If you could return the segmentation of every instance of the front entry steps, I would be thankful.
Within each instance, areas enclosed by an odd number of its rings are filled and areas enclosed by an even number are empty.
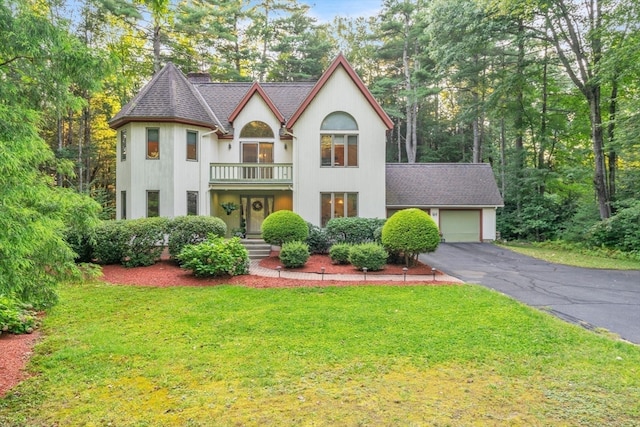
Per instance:
[[[245,247],[248,251],[250,260],[260,260],[266,258],[270,255],[271,251],[271,245],[267,243],[261,239],[242,239],[241,242]]]

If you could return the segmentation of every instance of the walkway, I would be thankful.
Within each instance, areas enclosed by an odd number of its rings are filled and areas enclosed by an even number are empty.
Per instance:
[[[406,281],[411,282],[433,282],[434,276],[430,275],[415,275],[407,274],[405,279],[404,275],[367,274],[365,278],[365,273],[351,274],[329,274],[313,273],[292,271],[283,269],[279,271],[259,266],[259,260],[252,260],[250,264],[250,274],[266,277],[277,277],[289,279],[326,281],[354,281],[361,282],[365,281],[378,282],[401,282]],[[444,274],[435,274],[435,282],[445,283],[465,283],[454,277]]]

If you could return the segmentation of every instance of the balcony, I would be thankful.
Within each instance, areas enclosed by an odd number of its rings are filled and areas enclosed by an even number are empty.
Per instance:
[[[209,182],[211,187],[238,188],[260,188],[264,187],[271,188],[279,188],[288,189],[293,183],[293,164],[265,164],[245,163],[241,164],[219,163],[212,163],[210,166],[210,178]]]

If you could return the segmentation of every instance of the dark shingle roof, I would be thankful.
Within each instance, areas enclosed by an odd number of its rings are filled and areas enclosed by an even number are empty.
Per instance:
[[[404,207],[413,206],[428,207],[503,206],[503,201],[498,189],[491,167],[487,164],[447,163],[425,163],[421,164],[386,164],[386,206],[391,207]]]
[[[117,128],[131,121],[180,121],[214,128],[218,126],[228,132],[231,128],[228,119],[252,86],[253,82],[219,83],[211,83],[202,78],[189,79],[170,62],[156,74],[150,82],[146,84],[140,92],[113,117],[109,123],[112,128]],[[286,83],[259,83],[261,87],[280,113],[288,120],[302,103],[313,88],[315,82],[290,82]]]
[[[165,121],[169,120],[180,121],[212,127],[221,124],[211,109],[191,83],[186,78],[172,63],[168,63],[163,69],[156,74],[150,82],[145,85],[141,91],[110,120],[110,127],[117,128],[130,121]]]
[[[228,119],[240,102],[244,96],[251,88],[254,83],[248,82],[238,82],[234,83],[199,83],[194,85],[214,112],[217,117],[224,121],[226,127],[228,127]],[[259,83],[262,88],[286,120],[290,118],[303,101],[314,86],[314,82],[295,82],[291,83]]]

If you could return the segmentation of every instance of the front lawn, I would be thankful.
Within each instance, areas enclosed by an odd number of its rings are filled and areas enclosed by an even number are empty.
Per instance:
[[[60,304],[44,319],[45,339],[37,346],[29,368],[34,375],[0,400],[0,426],[82,425],[147,426],[308,425],[610,425],[627,426],[640,425],[640,348],[589,332],[478,286],[406,287],[367,286],[340,288],[259,289],[232,286],[189,288],[149,288],[107,285],[96,282],[62,288]]]

